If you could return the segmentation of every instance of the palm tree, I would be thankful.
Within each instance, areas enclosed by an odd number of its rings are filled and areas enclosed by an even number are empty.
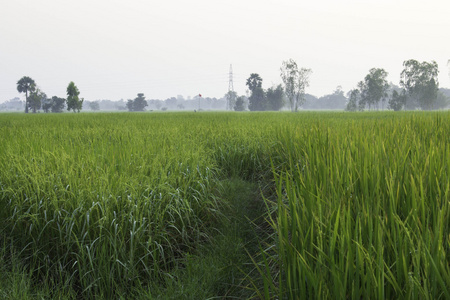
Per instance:
[[[262,84],[262,80],[263,81],[259,74],[255,73],[252,73],[248,79],[247,78],[246,85],[249,87],[250,91],[254,92],[257,87],[261,88]]]
[[[25,113],[28,113],[28,93],[29,91],[32,92],[34,91],[36,86],[35,81],[31,78],[27,76],[23,76],[17,83],[17,89],[19,93],[21,93],[25,92],[26,94],[26,100],[25,109]]]

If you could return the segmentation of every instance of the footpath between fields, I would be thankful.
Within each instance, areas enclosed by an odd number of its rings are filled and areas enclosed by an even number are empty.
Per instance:
[[[198,247],[195,253],[191,253],[184,258],[180,268],[176,269],[165,277],[165,287],[157,288],[157,292],[152,292],[152,297],[159,299],[196,299],[249,298],[254,295],[254,285],[259,286],[260,276],[252,259],[257,255],[261,241],[265,235],[264,224],[265,206],[258,184],[235,178],[222,181],[221,201],[225,201],[222,213],[224,217],[219,220],[218,225],[211,234],[211,239],[206,243]]]

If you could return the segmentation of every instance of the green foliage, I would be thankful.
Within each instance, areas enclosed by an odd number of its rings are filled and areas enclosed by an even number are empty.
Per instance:
[[[276,87],[273,87],[269,88],[266,92],[267,103],[268,109],[266,110],[279,111],[284,105],[284,91],[282,86],[281,84]]]
[[[349,92],[349,99],[346,107],[346,111],[357,111],[358,107],[358,104],[360,100],[360,92],[358,89],[354,89]]]
[[[434,104],[434,109],[445,109],[450,107],[450,97],[446,95],[443,91],[439,90],[437,94],[437,98],[435,103]]]
[[[266,110],[267,104],[267,100],[265,92],[261,87],[256,87],[252,92],[251,96],[247,99],[249,99],[249,110],[252,111],[262,111]]]
[[[70,82],[67,88],[67,109],[68,111],[72,110],[74,112],[80,112],[82,108],[82,106],[84,99],[79,99],[79,96],[80,92],[74,83],[75,82]]]
[[[52,99],[44,99],[43,103],[42,104],[42,109],[43,109],[45,113],[49,113],[51,109],[52,105]]]
[[[31,110],[32,108],[33,113],[35,113],[41,108],[41,104],[45,102],[47,98],[46,94],[41,91],[40,89],[36,89],[32,92],[31,92],[28,98],[28,105]]]
[[[28,109],[32,109],[35,114],[41,107],[47,114],[49,111],[54,112],[62,112],[66,101],[65,99],[54,96],[50,99],[47,98],[46,94],[36,87],[34,80],[29,77],[25,76],[17,82],[17,90],[20,92],[25,92],[26,96],[25,113],[28,113]],[[68,99],[68,104],[70,98],[71,108],[67,110],[73,109],[79,111],[81,110],[83,99],[79,100],[78,96],[79,92],[75,85],[71,82],[67,89],[67,93],[71,95]]]
[[[257,221],[262,215],[265,207],[262,201],[258,201],[259,197],[259,189],[256,183],[252,183],[236,178],[231,178],[221,182],[222,186],[220,194],[222,201],[227,204],[221,209],[223,215],[213,232],[214,237],[209,244],[200,247],[196,253],[188,255],[184,261],[184,267],[176,270],[164,278],[164,289],[159,285],[152,286],[148,290],[148,299],[211,299],[215,298],[222,299],[250,299],[253,293],[249,288],[248,275],[257,275],[251,272],[255,268],[249,263],[248,253],[256,254],[257,247],[249,246],[257,243],[257,237],[253,223]],[[255,203],[259,203],[258,207]]]
[[[306,102],[302,105],[304,109],[317,109],[338,110],[345,109],[348,102],[348,100],[343,91],[341,86],[337,86],[336,90],[331,94],[325,95],[320,97],[316,99],[312,96],[314,100],[310,99],[311,95],[305,95]]]
[[[53,96],[51,100],[52,105],[51,106],[51,112],[54,113],[59,113],[63,112],[63,110],[65,105],[66,99],[55,96]]]
[[[59,291],[64,290],[67,298],[133,298],[140,299],[198,297],[250,297],[249,293],[236,291],[239,287],[252,289],[258,298],[290,298],[447,299],[450,291],[450,230],[448,226],[450,215],[450,168],[449,149],[450,114],[446,112],[320,113],[239,113],[95,114],[35,115],[24,118],[18,115],[0,115],[0,168],[0,274],[0,297],[14,295],[32,298],[63,298]],[[267,214],[265,219],[272,227],[256,222],[261,250],[258,256],[245,216],[254,221],[263,202],[257,201],[261,192],[266,196]],[[242,255],[244,245],[260,273],[260,278],[255,277]],[[229,178],[240,178],[230,184],[225,181]],[[240,267],[248,275],[236,273]],[[243,282],[253,277],[252,285]]]
[[[26,94],[25,113],[28,113],[28,92],[32,92],[35,90],[36,86],[35,81],[31,78],[27,76],[23,76],[17,83],[17,89],[19,93],[24,93]]]
[[[284,91],[282,85],[278,85],[277,87],[272,87],[265,91],[262,87],[262,78],[258,74],[252,73],[248,79],[246,85],[250,88],[251,94],[248,99],[249,103],[248,107],[250,111],[259,111],[280,110],[284,105]],[[241,99],[240,107],[239,108],[243,110],[244,99]]]
[[[421,63],[412,59],[406,61],[403,63],[404,69],[401,74],[401,79],[400,84],[406,91],[410,97],[409,102],[407,105],[409,109],[421,108],[423,110],[428,110],[435,109],[435,104],[438,94],[439,85],[437,76],[439,72],[438,65],[435,61],[429,62],[423,62]]]
[[[342,299],[448,299],[450,295],[450,229],[448,225],[450,216],[450,173],[449,146],[450,114],[446,112],[429,114],[410,113],[359,114],[344,118],[336,114],[328,116],[322,114],[320,120],[312,119],[281,130],[278,135],[279,149],[276,153],[283,158],[284,165],[273,164],[278,199],[276,203],[277,211],[269,217],[279,240],[270,249],[276,248],[276,256],[266,250],[259,267],[266,280],[266,292],[260,298],[319,299],[337,298]],[[271,256],[280,269],[276,270],[270,267]]]
[[[245,109],[245,100],[244,96],[241,96],[237,98],[235,103],[234,107],[233,107],[235,111],[244,111]]]
[[[90,298],[119,295],[137,285],[145,278],[156,280],[161,272],[175,266],[176,260],[200,241],[207,239],[204,228],[209,223],[214,221],[217,208],[213,193],[215,186],[214,165],[207,156],[201,141],[190,138],[199,132],[194,128],[180,136],[178,126],[167,126],[179,117],[173,116],[171,121],[161,116],[156,120],[135,117],[132,121],[127,114],[105,115],[46,115],[28,120],[12,116],[1,116],[0,123],[12,122],[13,128],[1,126],[0,144],[9,146],[0,148],[0,207],[0,241],[8,241],[17,249],[21,249],[20,258],[36,280],[54,280],[56,284],[69,281],[83,297]]]
[[[133,100],[128,100],[128,103],[127,101],[126,105],[129,111],[144,111],[146,106],[148,106],[147,101],[146,101],[143,93],[140,93],[136,96],[139,96]]]
[[[404,91],[400,93],[399,93],[395,90],[394,90],[390,99],[389,100],[388,108],[393,110],[396,111],[402,110],[404,107],[405,106],[407,97]]]
[[[252,73],[248,79],[247,78],[246,84],[251,92],[251,96],[248,98],[249,102],[249,106],[248,107],[250,111],[261,111],[266,110],[267,102],[265,92],[262,87],[262,79],[258,74],[254,73]]]
[[[286,60],[288,61],[283,61],[282,66],[280,69],[281,73],[281,78],[284,84],[284,89],[286,96],[289,101],[290,107],[292,112],[296,112],[298,108],[302,106],[306,100],[305,95],[305,91],[309,84],[309,78],[313,70],[304,68],[299,69],[296,62],[292,59]]]
[[[378,68],[372,68],[366,76],[364,80],[359,83],[358,86],[360,90],[360,95],[359,106],[361,107],[368,106],[369,110],[372,108],[379,108],[379,103],[382,102],[382,110],[384,105],[384,102],[387,98],[387,92],[389,88],[389,85],[386,78],[388,74],[384,69]]]
[[[90,102],[89,104],[89,108],[93,111],[99,111],[100,109],[100,105],[98,101],[93,101],[95,102]]]
[[[259,74],[255,73],[252,73],[248,79],[247,78],[246,84],[251,92],[253,92],[258,88],[262,88],[262,79]]]
[[[128,111],[132,112],[130,111],[134,111],[134,106],[133,108],[134,101],[130,99],[129,99],[126,104],[126,106],[128,110]]]

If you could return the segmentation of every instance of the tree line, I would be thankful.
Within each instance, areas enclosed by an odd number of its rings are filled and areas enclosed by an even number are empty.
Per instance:
[[[318,100],[324,101],[331,100],[341,103],[345,101],[345,110],[350,111],[377,110],[381,109],[402,110],[429,110],[445,108],[450,104],[449,98],[439,90],[438,73],[438,65],[435,61],[429,62],[421,62],[411,59],[403,62],[404,68],[400,75],[400,87],[387,82],[388,72],[381,68],[372,68],[362,81],[357,84],[357,88],[350,90],[345,97],[340,87],[331,95],[325,96]],[[283,84],[265,91],[262,88],[262,78],[256,73],[251,74],[246,83],[251,93],[248,106],[249,111],[272,110],[279,110],[287,105],[291,111],[296,111],[305,104],[307,98],[315,98],[305,92],[309,84],[309,79],[312,69],[300,68],[294,60],[290,59],[282,62],[280,74]],[[311,102],[306,108],[315,108]],[[238,104],[234,110],[243,110]],[[332,108],[339,108],[339,104]]]
[[[249,77],[246,81],[246,85],[251,93],[248,99],[244,96],[237,97],[236,93],[231,91],[226,96],[228,104],[226,108],[230,110],[241,111],[245,110],[245,102],[248,102],[248,109],[251,111],[277,111],[288,105],[291,111],[297,111],[304,103],[306,99],[306,89],[309,85],[309,80],[312,70],[305,68],[299,68],[297,64],[294,60],[290,59],[283,62],[280,71],[283,84],[271,87],[266,90],[262,89],[262,84],[263,80],[258,73],[251,73]]]
[[[348,102],[346,108],[347,111],[362,111],[366,109],[373,110],[383,109],[387,103],[387,108],[397,111],[402,110],[414,110],[418,109],[425,110],[430,110],[444,108],[448,105],[448,99],[439,91],[438,72],[438,65],[435,61],[427,62],[421,62],[411,59],[403,62],[403,69],[400,75],[400,87],[387,83],[388,72],[381,68],[372,68],[362,81],[359,82],[356,89],[351,90],[348,94]]]
[[[293,113],[301,108],[308,109],[326,108],[331,109],[344,109],[348,111],[379,110],[389,109],[394,110],[428,110],[445,108],[450,105],[449,97],[439,90],[438,73],[438,65],[435,61],[427,62],[422,62],[412,59],[404,61],[403,66],[404,68],[400,75],[400,87],[387,81],[388,72],[381,68],[372,68],[366,76],[356,86],[345,95],[340,86],[333,94],[324,96],[318,99],[306,93],[312,69],[300,68],[292,58],[282,62],[280,69],[281,84],[266,89],[262,87],[263,80],[258,73],[251,73],[245,82],[248,89],[248,96],[238,96],[236,92],[230,90],[223,99],[227,103],[220,104],[221,99],[196,97],[192,101],[180,100],[173,97],[164,101],[158,100],[146,100],[143,93],[139,93],[135,99],[129,99],[122,108],[131,111],[144,111],[146,107],[165,110],[169,107],[174,107],[178,109],[190,109],[194,105],[190,102],[198,101],[197,109],[201,110],[206,107],[200,105],[201,101],[208,107],[215,109],[224,109],[238,111],[278,111],[287,106]],[[41,108],[46,112],[62,112],[66,105],[68,110],[80,112],[84,99],[79,97],[79,90],[72,81],[67,88],[67,99],[56,97],[48,98],[36,85],[32,78],[25,76],[17,82],[17,90],[26,96],[25,113],[32,109],[34,113]],[[88,102],[90,109],[95,111],[100,109],[98,102]]]
[[[80,112],[81,110],[84,99],[79,97],[80,92],[74,82],[70,82],[66,89],[67,95],[67,99],[54,96],[50,98],[40,89],[37,86],[34,80],[30,77],[24,75],[17,83],[17,89],[19,93],[25,93],[25,113],[28,113],[30,109],[34,113],[35,113],[42,108],[46,112],[61,113],[67,104],[67,111]]]

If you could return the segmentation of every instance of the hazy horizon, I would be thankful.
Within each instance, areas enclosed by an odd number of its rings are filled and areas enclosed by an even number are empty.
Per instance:
[[[383,68],[389,73],[388,80],[398,85],[403,61],[410,59],[422,61],[436,61],[439,65],[439,87],[450,87],[447,62],[450,58],[449,28],[448,3],[441,0],[427,1],[350,1],[319,1],[303,4],[296,1],[169,1],[154,3],[150,1],[80,1],[74,2],[50,0],[29,1],[19,0],[0,4],[0,62],[0,103],[16,97],[25,98],[17,92],[16,83],[22,76],[30,76],[48,96],[64,97],[68,83],[73,80],[81,92],[80,96],[90,101],[105,99],[116,100],[134,98],[137,93],[144,93],[147,99],[164,99],[181,95],[185,98],[192,97],[200,93],[205,97],[220,98],[228,91],[229,64],[233,65],[234,89],[240,96],[246,93],[245,79],[252,73],[258,73],[263,79],[264,89],[281,83],[279,72],[282,61],[292,58],[302,67],[311,68],[313,72],[307,92],[318,97],[331,93],[340,85],[345,92],[357,86],[371,68]]]

